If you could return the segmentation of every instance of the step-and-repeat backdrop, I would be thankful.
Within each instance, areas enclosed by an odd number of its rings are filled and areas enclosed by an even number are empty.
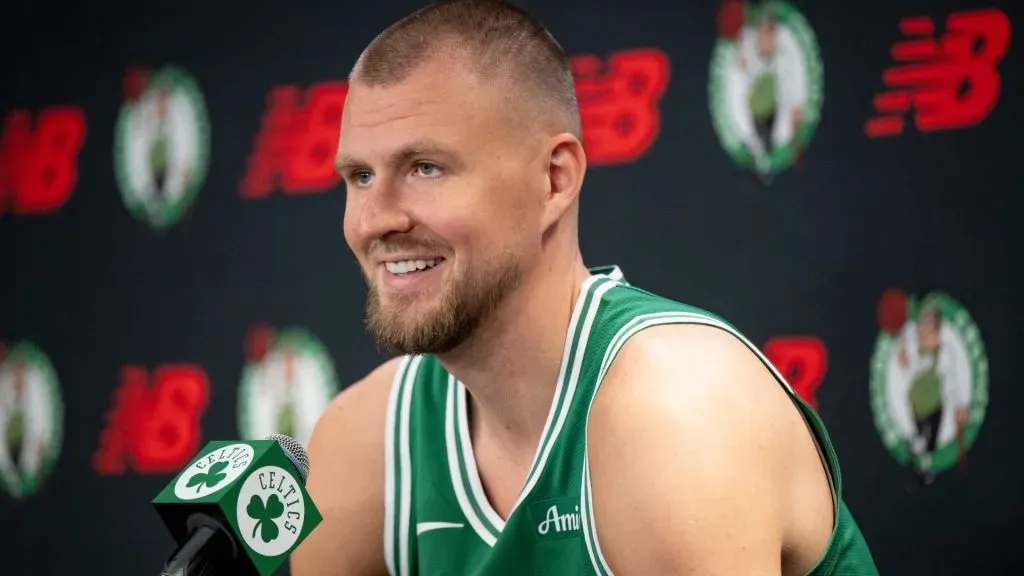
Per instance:
[[[588,265],[619,264],[634,284],[725,315],[759,344],[825,418],[841,458],[845,493],[884,574],[1013,574],[1024,503],[1019,477],[1024,431],[1016,406],[1024,404],[1024,308],[1016,283],[1022,272],[1024,49],[1012,40],[1024,10],[1012,0],[800,1],[535,1],[523,2],[546,22],[572,57],[591,168],[583,194],[582,241]],[[305,441],[330,398],[382,360],[363,333],[364,284],[341,233],[344,193],[332,165],[348,71],[363,47],[384,27],[420,5],[417,1],[223,3],[189,0],[108,4],[10,2],[0,8],[0,548],[5,576],[79,572],[129,575],[155,571],[173,546],[148,501],[208,440],[284,433]]]

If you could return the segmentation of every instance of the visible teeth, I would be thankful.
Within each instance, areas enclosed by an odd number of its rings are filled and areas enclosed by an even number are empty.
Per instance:
[[[395,274],[403,275],[411,272],[428,269],[437,265],[441,261],[438,259],[432,259],[430,260],[410,260],[390,262],[386,262],[385,266],[388,271]]]

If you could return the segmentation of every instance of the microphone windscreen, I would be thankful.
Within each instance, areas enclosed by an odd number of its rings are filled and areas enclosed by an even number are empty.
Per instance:
[[[296,440],[286,435],[280,434],[270,434],[266,439],[276,441],[281,446],[285,453],[295,466],[301,477],[301,482],[304,485],[308,476],[309,466],[308,454],[305,448]]]

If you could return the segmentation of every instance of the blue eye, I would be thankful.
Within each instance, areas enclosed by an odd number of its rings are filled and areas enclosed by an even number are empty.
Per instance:
[[[367,186],[372,182],[373,174],[367,171],[357,171],[352,174],[352,179],[355,184],[361,187]]]
[[[437,165],[429,162],[419,162],[416,166],[417,175],[422,176],[427,178],[431,178],[439,176],[441,172],[441,168]]]

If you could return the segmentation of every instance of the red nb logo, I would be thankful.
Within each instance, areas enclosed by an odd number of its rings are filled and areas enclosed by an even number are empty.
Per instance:
[[[297,85],[275,88],[268,97],[268,108],[262,120],[262,129],[256,140],[241,187],[241,196],[250,199],[267,197],[278,188],[287,193],[316,193],[328,190],[338,183],[339,177],[334,168],[334,157],[339,139],[342,110],[348,89],[347,82],[318,83],[304,93]]]
[[[115,393],[111,409],[108,413],[106,427],[101,433],[98,448],[93,456],[93,468],[101,475],[122,475],[129,467],[138,472],[156,474],[173,472],[187,464],[198,448],[201,438],[200,420],[207,406],[209,394],[208,378],[202,369],[193,365],[168,365],[159,367],[151,377],[145,368],[140,366],[127,366],[121,370],[121,381]]]
[[[623,164],[636,160],[648,151],[656,140],[660,130],[660,101],[668,85],[670,69],[669,58],[662,51],[655,49],[635,49],[613,54],[605,64],[593,56],[579,56],[572,59],[571,64],[573,71],[583,130],[583,142],[589,162],[595,165]]]
[[[66,202],[74,189],[77,178],[77,161],[78,153],[85,140],[86,122],[83,112],[75,107],[58,107],[45,110],[36,115],[34,125],[31,111],[21,109],[7,113],[0,130],[0,215],[9,208],[14,214],[40,214],[54,212]]]
[[[883,81],[889,90],[874,96],[874,107],[878,115],[866,121],[865,132],[870,137],[898,136],[904,129],[904,114],[912,108],[916,111],[915,126],[922,131],[951,130],[975,126],[988,117],[998,101],[1001,81],[997,67],[1007,51],[1010,43],[1011,27],[1009,18],[999,8],[952,13],[946,20],[946,34],[936,41],[934,23],[929,17],[907,17],[900,21],[900,31],[910,39],[894,44],[891,51],[895,61],[901,63],[883,71]]]
[[[817,409],[816,391],[823,380],[827,371],[828,356],[826,347],[822,341],[815,337],[777,337],[769,340],[763,347],[763,352],[777,369],[787,380],[796,393],[813,408]]]

